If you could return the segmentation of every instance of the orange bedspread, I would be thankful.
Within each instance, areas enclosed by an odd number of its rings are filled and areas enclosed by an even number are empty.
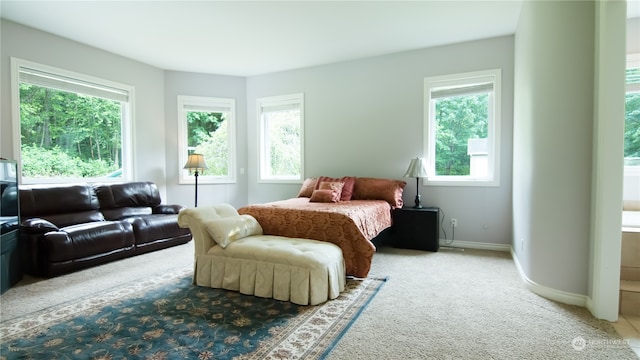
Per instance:
[[[391,226],[391,209],[389,203],[383,200],[359,200],[343,201],[336,203],[323,203],[309,202],[309,198],[300,197],[270,203],[251,205],[238,209],[238,213],[252,215],[261,225],[265,234],[319,240],[334,243],[342,249],[347,275],[365,278],[369,272],[375,248],[371,240],[383,230]]]

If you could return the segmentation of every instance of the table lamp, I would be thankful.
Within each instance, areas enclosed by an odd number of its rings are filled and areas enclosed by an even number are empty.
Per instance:
[[[415,199],[415,204],[414,208],[422,208],[421,201],[421,197],[419,193],[419,179],[422,177],[427,177],[427,174],[423,159],[418,157],[418,158],[411,159],[409,166],[403,177],[416,177],[416,183],[417,191]]]

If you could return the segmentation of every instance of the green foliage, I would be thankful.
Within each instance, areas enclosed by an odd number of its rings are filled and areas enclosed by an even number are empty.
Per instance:
[[[216,132],[221,125],[225,120],[225,114],[216,112],[206,112],[193,111],[187,112],[188,134],[188,146],[191,148],[195,148],[201,143],[207,141],[210,137],[212,133]]]
[[[624,158],[640,158],[640,93],[628,93],[626,96],[625,113]]]
[[[228,161],[229,154],[228,143],[228,122],[224,121],[223,113],[218,117],[211,117],[217,119],[215,122],[215,130],[211,122],[198,123],[194,122],[194,124],[200,124],[197,126],[189,122],[189,133],[198,139],[196,143],[191,143],[196,146],[193,152],[203,154],[208,167],[208,169],[202,172],[202,175],[219,176],[226,176],[229,174]]]
[[[121,167],[121,120],[122,106],[120,102],[53,89],[21,82],[20,87],[20,111],[23,175],[29,177],[88,177],[103,176],[112,171]]]
[[[625,100],[625,123],[624,146],[624,157],[630,162],[634,160],[630,158],[640,158],[640,93],[635,93],[627,92]],[[626,84],[640,84],[640,68],[632,68],[626,70]]]
[[[58,147],[50,149],[44,149],[34,145],[23,145],[21,151],[23,171],[23,176],[34,178],[48,178],[69,177],[73,178],[92,177],[101,177],[117,169],[112,166],[109,166],[104,160],[97,160],[85,161],[77,157],[72,157]]]
[[[488,94],[463,96],[438,99],[436,103],[436,175],[470,175],[470,160],[467,150],[468,139],[475,138],[488,138]]]
[[[269,147],[270,145],[270,157],[271,175],[278,176],[297,175],[301,173],[301,160],[300,156],[301,142],[300,113],[299,109],[270,114],[268,122],[270,138]]]

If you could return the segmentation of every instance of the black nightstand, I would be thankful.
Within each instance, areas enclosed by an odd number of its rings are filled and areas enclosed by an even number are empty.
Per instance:
[[[393,246],[401,248],[434,251],[438,251],[439,247],[439,208],[435,207],[426,207],[417,209],[412,207],[404,207],[393,210]]]

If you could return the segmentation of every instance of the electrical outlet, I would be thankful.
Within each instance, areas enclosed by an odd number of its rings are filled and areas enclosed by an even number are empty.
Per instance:
[[[457,228],[457,219],[453,218],[451,220],[451,226],[455,228],[456,226]]]

